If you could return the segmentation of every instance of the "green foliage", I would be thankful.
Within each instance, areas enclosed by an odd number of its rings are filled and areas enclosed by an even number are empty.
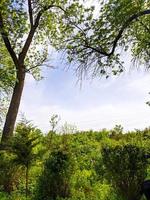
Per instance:
[[[51,116],[50,121],[49,121],[51,126],[51,130],[52,132],[56,132],[56,128],[60,120],[60,117],[56,114],[55,114]]]
[[[141,198],[141,193],[140,195],[141,190],[141,186],[145,178],[146,178],[147,162],[145,158],[145,152],[143,148],[140,148],[134,145],[128,144],[124,145],[120,145],[109,147],[105,147],[102,149],[102,153],[104,165],[106,170],[106,174],[107,178],[117,192],[123,199],[130,200],[137,199],[137,200]]]
[[[17,188],[19,181],[19,177],[21,174],[20,170],[15,166],[13,162],[13,158],[12,154],[9,153],[4,151],[1,151],[0,154],[0,190],[10,194],[13,191]]]
[[[12,144],[12,150],[15,156],[14,161],[16,164],[21,165],[26,167],[31,165],[36,158],[37,156],[37,151],[36,153],[34,149],[35,149],[39,142],[40,134],[39,130],[34,127],[33,126],[33,125],[26,123],[22,122],[18,124],[16,129],[16,133],[13,139]]]
[[[16,131],[16,133],[12,141],[12,145],[11,146],[14,157],[13,162],[17,165],[22,167],[25,168],[26,186],[26,196],[27,196],[29,188],[28,189],[29,174],[29,170],[31,166],[36,159],[38,155],[38,151],[36,151],[36,148],[40,141],[39,142],[40,137],[40,133],[39,130],[34,127],[32,126],[34,125],[27,123],[29,122],[22,122],[17,126]]]
[[[67,41],[64,45],[67,49],[68,57],[68,61],[78,63],[79,66],[77,71],[79,75],[86,75],[87,71],[92,77],[103,75],[107,78],[111,75],[115,75],[119,74],[124,71],[124,62],[121,58],[121,54],[122,50],[124,51],[130,50],[133,57],[133,60],[145,65],[149,68],[149,62],[150,58],[149,45],[150,33],[149,35],[150,25],[150,12],[149,8],[150,4],[149,1],[141,0],[134,1],[128,0],[112,0],[104,1],[102,0],[97,2],[96,7],[92,7],[84,10],[84,13],[78,22],[76,21],[78,25],[76,29],[70,34]],[[149,14],[140,15],[142,12],[148,10],[149,10]],[[62,36],[60,41],[64,41]],[[95,17],[95,11],[97,14]],[[97,5],[99,2],[99,6]]]
[[[150,138],[150,132],[149,128],[142,131],[136,130],[133,132],[124,133],[122,127],[118,125],[112,130],[116,132],[114,137],[111,136],[112,132],[105,129],[98,132],[91,131],[83,132],[78,132],[70,134],[61,134],[53,133],[52,138],[50,133],[47,135],[42,136],[40,131],[30,124],[24,121],[19,123],[16,129],[16,133],[10,149],[12,151],[1,151],[0,156],[0,199],[9,200],[22,200],[26,199],[25,189],[24,185],[26,181],[26,171],[28,163],[29,171],[28,175],[29,181],[29,185],[27,195],[27,199],[42,200],[111,200],[127,200],[140,199],[140,189],[142,182],[150,177],[150,167],[145,159],[145,154],[149,154]]]
[[[8,102],[10,99],[10,94],[12,93],[12,89],[14,85],[16,77],[16,75],[13,63],[6,49],[6,48],[0,38],[0,44],[1,48],[0,53],[0,125],[4,120],[6,113],[6,111],[8,107]]]
[[[120,125],[116,125],[111,131],[109,136],[112,138],[116,139],[117,140],[121,139],[122,137],[123,131],[123,127]]]
[[[39,12],[42,16],[40,22],[37,29],[34,34],[34,36],[32,39],[32,43],[25,57],[24,64],[26,68],[27,72],[31,73],[36,79],[40,79],[40,70],[38,67],[42,65],[47,60],[48,56],[48,44],[54,45],[54,43],[57,43],[57,37],[61,37],[63,36],[64,40],[67,39],[74,27],[70,25],[70,21],[73,20],[71,24],[75,24],[74,19],[79,16],[79,19],[83,12],[83,9],[78,0],[69,1],[67,0],[57,0],[53,1],[49,0],[45,1],[39,0],[33,3],[31,0],[32,16],[34,24]],[[28,9],[23,9],[28,6],[28,1],[24,0],[8,0],[4,1],[1,1],[0,6],[4,23],[4,30],[9,37],[10,43],[12,47],[18,58],[23,49],[26,40],[31,28],[33,28],[29,19],[30,18]],[[11,57],[7,54],[9,59],[12,63]],[[12,65],[8,64],[9,65],[5,68],[9,67],[9,69]],[[14,66],[13,66],[12,70],[16,70]],[[5,45],[2,41],[2,44],[5,48]],[[11,79],[12,75],[7,78]],[[60,46],[62,46],[60,42]],[[6,71],[6,69],[3,70]]]
[[[13,85],[14,87],[15,76],[15,72],[14,65],[8,53],[6,48],[1,40],[0,41],[1,48],[0,55],[0,78],[1,76],[0,83],[0,90],[4,92],[9,93],[12,89]]]
[[[0,94],[0,127],[1,129],[6,115],[8,105],[8,101],[9,97],[5,94],[2,92],[2,94]],[[0,133],[0,137],[1,139],[1,135]]]
[[[44,165],[44,169],[39,179],[35,199],[38,200],[44,200],[42,199],[49,200],[55,200],[60,197],[65,198],[70,196],[71,188],[71,177],[73,173],[73,162],[71,157],[71,153],[67,149],[63,147],[64,148],[59,147],[61,148],[56,149],[52,152],[51,153],[49,157],[46,161]]]
[[[15,192],[11,193],[11,195],[9,195],[3,192],[0,192],[0,199],[3,200],[31,200],[31,198],[26,198],[23,194]]]

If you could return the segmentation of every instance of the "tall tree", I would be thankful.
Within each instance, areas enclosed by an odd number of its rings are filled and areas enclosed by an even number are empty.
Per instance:
[[[12,136],[17,115],[23,90],[26,73],[31,73],[34,75],[39,75],[39,68],[36,67],[40,66],[46,60],[48,52],[48,44],[53,44],[55,40],[56,36],[66,38],[70,35],[74,27],[76,27],[73,20],[77,18],[80,23],[82,15],[82,6],[79,5],[78,0],[69,1],[67,0],[28,0],[2,0],[0,3],[0,41],[7,50],[11,59],[13,68],[13,75],[15,75],[14,85],[12,95],[5,122],[1,141],[4,143]]]
[[[78,63],[77,71],[79,75],[83,75],[88,72],[94,77],[97,76],[104,75],[107,77],[112,74],[115,75],[121,73],[124,69],[123,61],[120,56],[122,52],[126,51],[129,49],[132,55],[134,61],[138,61],[137,64],[144,64],[148,69],[150,64],[150,1],[146,0],[109,0],[107,1],[99,0],[97,4],[96,9],[98,11],[99,6],[99,12],[93,12],[91,15],[85,16],[84,22],[80,28],[76,33],[72,31],[72,34],[68,40],[67,46],[69,47],[68,56],[72,62]],[[63,38],[61,38],[61,42],[63,43]],[[66,44],[64,41],[64,47]],[[95,10],[93,6],[93,11]]]

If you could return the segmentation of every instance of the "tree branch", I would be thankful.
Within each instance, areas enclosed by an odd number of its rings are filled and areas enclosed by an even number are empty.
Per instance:
[[[8,35],[4,29],[3,17],[2,16],[1,11],[0,14],[0,32],[2,36],[2,38],[9,53],[17,69],[18,69],[19,63],[18,59],[15,52],[14,51],[9,40]]]
[[[106,52],[101,49],[101,50],[98,48],[93,47],[89,45],[85,45],[85,47],[86,47],[93,50],[94,51],[103,55],[107,57],[109,57],[114,54],[114,52],[117,46],[118,42],[122,36],[122,35],[125,30],[132,22],[136,20],[140,17],[145,15],[149,15],[150,13],[150,9],[146,10],[140,12],[136,14],[134,14],[128,18],[128,19],[124,24],[120,30],[118,34],[114,40],[113,42],[113,46],[111,51],[109,52],[111,53],[107,52]]]
[[[28,7],[29,17],[31,28],[33,25],[33,16],[32,7],[31,0],[28,0]]]
[[[43,14],[43,13],[52,8],[58,8],[65,12],[65,11],[62,7],[55,5],[51,5],[47,6],[44,6],[38,13],[34,23],[33,22],[33,26],[31,28],[27,38],[24,46],[20,54],[19,55],[19,59],[21,62],[25,62],[24,61],[25,58],[31,43],[37,28],[39,25],[40,20]]]
[[[119,41],[122,36],[122,35],[125,30],[132,22],[136,20],[140,17],[145,15],[149,15],[150,13],[150,9],[146,10],[140,12],[136,14],[134,14],[130,17],[128,19],[124,24],[118,34],[113,43],[113,47],[110,53],[109,54],[110,57],[114,52],[117,46],[118,41]]]
[[[105,56],[109,56],[110,55],[106,52],[102,50],[101,50],[98,48],[93,47],[89,45],[82,45],[85,47],[92,50]]]
[[[33,26],[31,26],[31,28],[25,43],[23,48],[20,54],[19,55],[19,59],[21,62],[25,62],[24,61],[25,58],[31,43],[36,30],[39,24],[40,19],[42,15],[42,14],[43,13],[39,12],[36,18],[35,22]]]
[[[26,72],[29,72],[34,69],[38,67],[43,65],[43,66],[47,65],[43,63],[46,61],[47,57],[44,57],[40,62],[33,66],[27,69],[26,68]]]

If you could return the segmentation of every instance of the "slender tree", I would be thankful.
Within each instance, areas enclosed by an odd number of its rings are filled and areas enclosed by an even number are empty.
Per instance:
[[[37,67],[43,64],[47,57],[48,51],[48,44],[52,44],[55,39],[56,35],[58,36],[62,34],[65,39],[72,32],[74,24],[74,20],[78,15],[78,20],[82,12],[82,7],[79,5],[78,0],[73,1],[61,0],[49,0],[45,1],[41,0],[33,1],[35,0],[6,0],[0,2],[0,32],[1,40],[3,45],[7,50],[11,59],[15,78],[13,90],[12,95],[5,122],[1,141],[4,143],[12,136],[17,115],[24,86],[25,78],[27,72],[31,73],[38,76],[39,74],[39,70]]]
[[[14,157],[13,161],[15,164],[25,168],[25,185],[26,197],[28,196],[29,186],[29,171],[31,166],[38,156],[38,152],[34,152],[36,147],[39,143],[39,139],[40,137],[38,129],[34,128],[31,124],[22,122],[21,123],[17,125],[16,131],[16,135],[13,137],[12,144],[12,151],[15,157]]]

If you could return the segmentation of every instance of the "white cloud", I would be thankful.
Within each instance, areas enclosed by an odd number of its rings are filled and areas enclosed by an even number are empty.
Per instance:
[[[90,129],[97,130],[104,128],[108,129],[113,128],[116,124],[120,124],[127,130],[132,130],[135,128],[144,128],[150,126],[150,108],[144,103],[149,100],[149,94],[148,96],[150,81],[149,74],[136,72],[128,74],[125,74],[119,77],[106,80],[94,80],[91,82],[83,82],[83,86],[81,90],[78,86],[76,88],[73,79],[75,78],[69,73],[54,70],[48,73],[47,78],[39,82],[35,82],[30,76],[26,80],[26,85],[21,105],[20,111],[24,112],[27,118],[44,131],[46,131],[50,128],[49,119],[52,114],[57,114],[61,116],[61,123],[67,122],[76,125],[81,130],[86,130]]]
[[[49,119],[50,119],[50,115],[55,114],[56,114],[60,115],[62,120],[61,121],[62,124],[66,121],[71,124],[75,124],[80,130],[86,130],[90,129],[99,130],[103,128],[109,128],[107,129],[113,128],[116,124],[120,124],[127,130],[132,130],[136,128],[142,129],[142,128],[150,126],[150,107],[149,109],[146,105],[131,104],[131,106],[130,103],[125,105],[122,104],[118,105],[104,105],[97,107],[93,107],[87,110],[81,110],[75,111],[77,110],[66,109],[57,105],[49,106],[44,106],[44,105],[37,108],[31,106],[28,110],[25,106],[23,110],[26,110],[25,114],[27,118],[33,120],[33,122],[43,130],[46,131],[50,128]]]

